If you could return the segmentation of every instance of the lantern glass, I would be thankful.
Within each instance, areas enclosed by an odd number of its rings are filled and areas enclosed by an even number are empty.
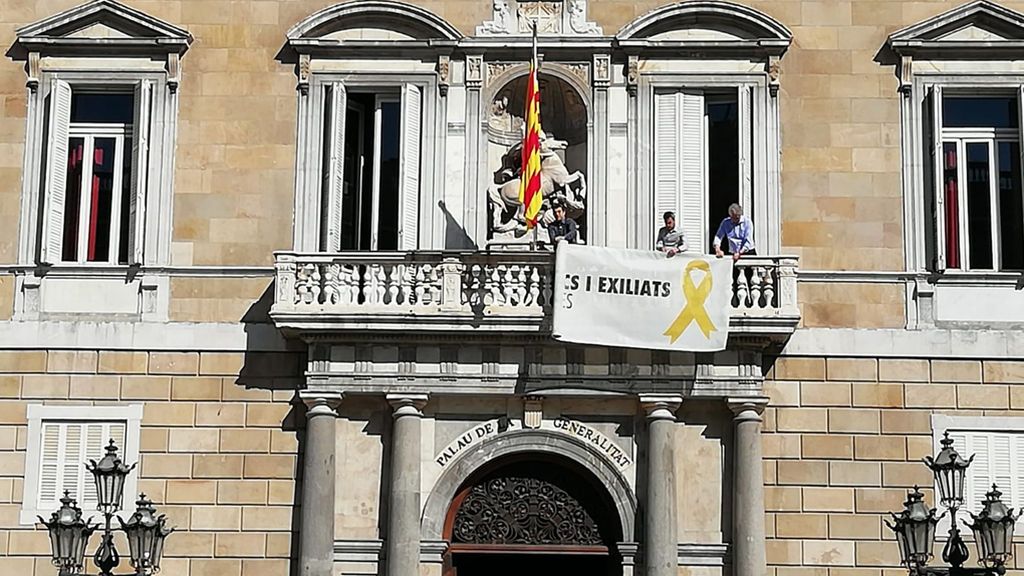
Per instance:
[[[1013,538],[1015,523],[1019,515],[1005,505],[1000,498],[1002,494],[994,484],[992,491],[988,492],[981,511],[978,515],[971,514],[972,522],[968,525],[974,533],[978,548],[980,561],[987,567],[1002,567],[1012,555]]]
[[[52,563],[60,569],[62,573],[79,571],[83,567],[86,546],[89,537],[95,529],[82,519],[82,511],[78,508],[74,499],[70,498],[69,493],[65,490],[65,496],[61,499],[62,507],[52,514],[49,522],[39,519],[48,529],[51,543]]]
[[[135,465],[127,466],[123,463],[118,455],[118,448],[112,438],[106,448],[106,455],[98,462],[91,460],[87,468],[93,474],[98,498],[98,509],[105,513],[114,513],[122,508],[123,498],[123,489],[126,477],[134,469]]]
[[[958,508],[964,504],[964,492],[966,471],[973,460],[973,455],[968,459],[964,459],[953,446],[954,442],[946,431],[941,442],[942,447],[935,457],[926,457],[923,462],[932,470],[939,494],[940,503],[947,508]]]
[[[935,527],[938,520],[935,515],[935,510],[927,508],[923,500],[923,494],[915,487],[915,491],[908,494],[908,499],[904,502],[905,509],[898,515],[892,513],[893,523],[885,522],[895,533],[901,556],[901,563],[909,568],[924,565],[931,558],[935,536]]]
[[[158,572],[163,550],[164,538],[174,530],[165,527],[165,517],[161,515],[157,516],[156,511],[151,502],[142,494],[137,502],[137,510],[127,522],[121,521],[122,528],[126,534],[128,540],[132,565],[141,574],[152,574]]]

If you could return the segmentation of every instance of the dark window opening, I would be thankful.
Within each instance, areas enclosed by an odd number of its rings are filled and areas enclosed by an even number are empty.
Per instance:
[[[1013,97],[989,96],[948,96],[943,98],[942,117],[943,128],[965,128],[976,127],[1007,128],[1016,129],[1018,124],[1017,99]]]
[[[716,232],[720,223],[728,215],[728,208],[731,204],[740,202],[739,191],[740,160],[739,151],[739,120],[737,95],[733,93],[728,95],[708,95],[706,108],[708,131],[708,184],[707,223],[708,237],[701,239],[697,244],[702,252],[710,252],[712,248],[711,239]]]

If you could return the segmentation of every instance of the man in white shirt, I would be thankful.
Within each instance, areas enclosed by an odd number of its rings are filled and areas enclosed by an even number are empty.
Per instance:
[[[680,252],[686,251],[688,247],[682,230],[676,228],[676,224],[675,215],[672,211],[664,212],[663,218],[665,225],[659,229],[656,242],[656,249],[667,254],[669,258]]]

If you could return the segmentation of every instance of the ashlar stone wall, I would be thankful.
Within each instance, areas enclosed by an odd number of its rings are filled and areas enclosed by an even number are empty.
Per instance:
[[[175,352],[100,351],[0,351],[0,574],[23,576],[53,576],[47,532],[18,524],[23,497],[27,438],[26,408],[29,403],[62,404],[144,404],[140,438],[139,491],[145,492],[178,531],[168,538],[163,573],[196,576],[286,576],[297,549],[292,532],[297,529],[297,468],[299,433],[295,427],[304,423],[303,408],[292,403],[299,371],[299,357],[283,353],[258,354]],[[121,542],[123,568],[127,566],[127,544]],[[133,498],[126,494],[125,509],[134,510]],[[89,556],[99,540],[94,534]]]
[[[898,566],[899,554],[891,532],[882,522],[889,511],[900,512],[908,490],[918,484],[934,506],[931,473],[920,459],[934,454],[931,414],[966,416],[1024,416],[1024,362],[930,359],[816,358],[784,357],[777,360],[765,388],[772,398],[765,415],[764,449],[768,543],[767,558],[774,576],[875,576],[905,574]],[[1017,569],[1024,567],[1024,541],[1017,541],[1015,560]],[[976,513],[981,505],[972,501],[967,508]]]

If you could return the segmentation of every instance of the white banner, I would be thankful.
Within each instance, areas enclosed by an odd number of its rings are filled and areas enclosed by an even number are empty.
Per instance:
[[[553,331],[554,338],[568,342],[648,349],[685,351],[715,351],[725,349],[728,336],[733,262],[730,258],[707,258],[678,254],[671,258],[660,252],[579,246],[562,242],[557,247]]]

